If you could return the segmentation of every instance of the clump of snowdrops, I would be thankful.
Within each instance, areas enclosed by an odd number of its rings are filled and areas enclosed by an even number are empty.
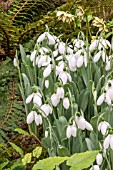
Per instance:
[[[26,119],[30,133],[34,133],[35,136],[39,137],[39,127],[43,125],[43,136],[42,143],[48,150],[49,156],[70,156],[75,153],[83,152],[89,150],[100,150],[96,158],[96,162],[92,165],[91,170],[108,169],[112,170],[113,166],[113,111],[112,107],[113,99],[113,87],[112,54],[113,46],[112,48],[112,43],[102,37],[96,37],[96,39],[89,42],[82,32],[70,43],[64,43],[57,37],[47,32],[40,35],[33,50],[30,55],[26,55],[22,46],[20,44],[20,50],[22,59],[21,66],[19,66],[19,62],[17,54],[13,64],[18,68],[20,80],[20,89],[24,102],[26,113]]]

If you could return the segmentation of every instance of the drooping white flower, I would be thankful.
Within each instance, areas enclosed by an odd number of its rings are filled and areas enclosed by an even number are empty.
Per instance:
[[[61,42],[60,42],[58,46],[58,49],[60,54],[64,54],[65,52],[65,43]]]
[[[38,105],[41,106],[42,105],[42,101],[41,97],[42,97],[40,93],[38,92],[39,93],[35,93],[33,99],[33,103]]]
[[[57,96],[59,99],[63,99],[64,97],[64,91],[63,87],[58,87],[57,89],[57,93],[56,91]]]
[[[109,60],[108,62],[106,62],[105,70],[108,71],[111,69],[111,65]]]
[[[76,71],[77,69],[77,61],[74,55],[70,55],[70,57],[69,55],[67,59],[69,63],[69,67],[71,71]]]
[[[37,50],[34,50],[31,54],[30,59],[31,61],[35,61],[35,58]]]
[[[42,123],[42,118],[40,114],[39,116],[36,112],[35,115],[35,122],[37,126],[41,125]]]
[[[51,106],[49,104],[45,104],[41,106],[41,109],[43,111],[42,114],[45,117],[45,116],[48,116],[49,114],[52,114],[52,109]],[[43,112],[45,112],[43,113]],[[44,114],[44,113],[46,113]]]
[[[93,129],[92,125],[88,122],[87,122],[83,116],[75,116],[75,118],[77,125],[79,129],[84,130],[86,129],[90,131],[93,131]]]
[[[68,138],[72,137],[70,136],[76,137],[77,129],[75,123],[73,121],[73,124],[68,126],[66,130],[66,137]]]
[[[97,40],[93,40],[91,43],[90,47],[89,48],[90,51],[92,51],[96,49],[98,45],[99,41]]]
[[[93,61],[96,62],[100,59],[102,52],[100,51],[94,56]]]
[[[14,66],[17,67],[18,67],[18,63],[16,58],[14,58],[13,63]]]
[[[60,101],[57,95],[57,94],[54,93],[51,97],[52,104],[55,108],[59,103]]]
[[[83,41],[79,39],[75,39],[73,43],[76,48],[82,48],[84,45],[84,41]]]
[[[94,165],[94,166],[89,169],[91,170],[100,170],[100,167],[98,165]]]
[[[42,119],[41,115],[39,115],[35,112],[37,111],[32,111],[28,114],[27,119],[27,124],[31,124],[33,121],[33,119],[38,127],[41,123],[42,125]]]
[[[66,64],[62,61],[61,60],[58,64],[58,66],[56,66],[56,76],[57,76],[61,73],[62,73],[65,65]]]
[[[27,124],[31,124],[35,118],[35,111],[32,111],[28,114],[27,119]]]
[[[39,36],[37,40],[37,43],[42,42],[45,38],[45,34],[47,33],[45,32]]]
[[[52,68],[51,64],[49,64],[45,69],[43,73],[43,75],[45,78],[49,76],[51,72]]]
[[[108,149],[109,145],[113,151],[113,134],[109,134],[104,140],[103,146],[105,150]]]
[[[109,88],[106,93],[106,96],[108,96],[108,100],[111,100],[109,102],[110,104],[108,105],[111,105],[111,101],[113,101],[113,88]]]
[[[71,76],[70,75],[70,74],[65,71],[61,72],[59,75],[59,77],[62,81],[64,86],[66,84],[69,79],[70,83],[72,80]]]
[[[70,104],[68,96],[67,98],[66,96],[63,100],[63,105],[65,109],[69,109]]]
[[[100,122],[98,126],[98,130],[101,131],[102,134],[105,135],[107,131],[108,127],[110,127],[110,124],[108,122],[104,121],[103,121],[101,122]]]
[[[49,80],[45,80],[45,87],[48,88],[49,86]]]
[[[77,66],[78,68],[82,66],[84,62],[82,54],[77,60]]]
[[[41,34],[37,40],[37,43],[41,42],[45,39],[47,38],[48,39],[48,43],[49,45],[54,44],[55,44],[55,40],[53,36],[47,32],[43,32],[45,33]]]
[[[101,38],[99,42],[99,44],[98,49],[101,50],[102,48],[106,48],[107,50],[108,47],[111,48],[111,45],[109,41],[105,39]]]
[[[51,58],[47,55],[40,55],[42,56],[38,56],[36,59],[36,64],[37,64],[39,68],[43,66],[48,66],[50,64],[51,60]]]
[[[58,49],[54,51],[53,52],[53,56],[56,57],[57,57],[58,53]]]
[[[101,166],[100,165],[102,164],[103,158],[102,154],[100,153],[98,153],[96,157],[96,161],[97,165]]]
[[[97,101],[97,105],[99,106],[104,102],[105,102],[109,105],[111,105],[111,101],[110,97],[107,93],[103,93],[101,96],[100,95]]]
[[[33,98],[34,94],[35,93],[30,94],[26,99],[26,104],[30,103]]]

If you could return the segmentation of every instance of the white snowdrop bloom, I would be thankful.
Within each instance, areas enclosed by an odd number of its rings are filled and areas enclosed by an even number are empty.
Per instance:
[[[111,66],[110,61],[109,61],[107,62],[106,63],[105,70],[108,71],[111,69],[110,64]]]
[[[63,100],[63,105],[65,109],[69,109],[70,104],[68,96],[67,98],[66,96]]]
[[[105,97],[105,93],[104,93],[100,96],[99,97],[97,101],[97,105],[100,106],[104,101]]]
[[[107,100],[106,102],[109,104],[107,105],[111,105],[111,101],[113,101],[113,88],[111,88],[107,90],[106,95],[106,100]],[[107,102],[108,101],[109,101],[109,103]]]
[[[58,64],[58,66],[56,66],[56,76],[58,76],[62,71],[63,73],[63,71],[65,64],[63,61],[60,61]]]
[[[87,54],[88,53],[84,52],[83,60],[84,62],[84,66],[87,67],[88,59],[87,58]]]
[[[31,124],[35,118],[35,111],[31,111],[27,116],[27,124]]]
[[[37,50],[34,50],[31,54],[30,59],[31,61],[35,61],[35,58]]]
[[[105,135],[107,131],[108,127],[110,127],[110,124],[108,122],[104,121],[103,121],[101,122],[100,122],[98,126],[98,130],[101,131],[102,134]]]
[[[69,79],[70,83],[72,80],[71,76],[69,75],[70,74],[65,71],[61,72],[59,75],[59,77],[62,81],[64,86],[66,84]]]
[[[103,158],[102,154],[100,153],[98,153],[96,157],[96,161],[97,165],[101,166],[100,165],[102,164]]]
[[[45,80],[45,87],[48,88],[49,86],[49,80]]]
[[[45,69],[43,73],[44,78],[45,78],[49,76],[52,70],[52,67],[50,63]]]
[[[67,53],[69,54],[73,54],[73,49],[72,49],[69,47],[67,47]]]
[[[102,48],[106,48],[107,50],[108,47],[111,48],[111,45],[109,41],[105,39],[103,39],[101,38],[99,42],[99,44],[98,49],[101,50]]]
[[[90,47],[89,48],[90,51],[92,51],[96,49],[98,45],[99,41],[97,40],[93,40],[91,43]]]
[[[83,57],[84,56],[80,56],[77,60],[77,66],[78,68],[82,66],[84,62]]]
[[[75,39],[73,43],[76,48],[82,48],[84,45],[84,41],[83,41],[79,39]]]
[[[93,61],[96,62],[100,59],[102,52],[100,51],[94,56]]]
[[[18,67],[18,63],[16,58],[14,58],[13,61],[13,65],[16,67]]]
[[[42,101],[41,97],[42,97],[40,93],[35,93],[33,99],[33,103],[38,105],[41,106],[42,105]]]
[[[83,116],[78,117],[80,116],[75,116],[75,118],[78,128],[82,130],[85,130],[85,118],[84,120]]]
[[[94,165],[94,166],[89,169],[91,170],[100,170],[99,166],[98,165]]]
[[[77,125],[79,129],[84,130],[86,129],[90,131],[93,131],[93,128],[91,124],[85,120],[83,116],[75,116],[75,118]]]
[[[93,127],[92,126],[89,122],[85,121],[85,128],[90,131],[93,131]]]
[[[70,136],[76,137],[77,131],[77,129],[75,123],[73,123],[73,124],[68,126],[66,130],[66,137],[68,138],[72,137]]]
[[[33,98],[34,94],[35,93],[30,94],[26,99],[26,104],[30,103]]]
[[[63,99],[64,97],[64,91],[63,87],[58,87],[57,89],[57,93],[56,91],[57,96],[59,99]]]
[[[74,55],[69,55],[65,58],[68,60],[69,65],[69,69],[72,71],[76,71],[77,70],[77,66],[76,59]]]
[[[49,133],[46,129],[45,134],[45,138],[47,138]]]
[[[37,43],[42,42],[45,38],[45,34],[47,33],[45,32],[39,36],[37,40]]]
[[[53,52],[53,56],[56,57],[57,57],[58,53],[58,49],[54,51]]]
[[[37,114],[36,112],[35,114],[35,122],[37,126],[41,125],[42,123],[42,116]]]
[[[105,90],[108,91],[109,89],[113,89],[113,80],[108,80],[106,86],[105,85]]]
[[[45,33],[41,34],[37,40],[37,43],[41,42],[45,39],[47,38],[48,39],[48,43],[49,45],[54,44],[55,44],[55,40],[54,37],[47,32],[43,32]]]
[[[103,146],[105,150],[108,149],[109,145],[113,151],[113,134],[109,134],[104,140]]]
[[[81,49],[77,51],[74,55],[77,60],[81,55],[82,51],[83,53],[84,51],[85,50]]]
[[[56,59],[56,61],[59,61],[63,59],[63,56],[58,56]]]
[[[65,52],[65,43],[61,42],[60,42],[58,46],[58,49],[60,54],[64,54]]]
[[[109,94],[108,95],[109,91],[108,90],[108,93],[105,93],[104,93],[100,96],[99,97],[97,101],[97,105],[99,106],[104,102],[105,102],[109,105],[111,105],[111,100]],[[112,96],[111,95],[111,97],[112,97]]]
[[[54,93],[51,97],[52,104],[55,108],[59,103],[60,101],[57,95],[57,94]]]
[[[45,116],[48,116],[49,114],[52,114],[52,109],[51,106],[49,104],[45,104],[41,106],[41,109],[43,111],[42,114],[45,117]],[[45,112],[43,113],[43,112]],[[44,114],[44,113],[46,113]]]
[[[45,56],[38,56],[36,59],[36,63],[38,66],[39,67],[44,66],[48,66],[50,64],[51,60],[51,58],[47,55],[43,55]]]

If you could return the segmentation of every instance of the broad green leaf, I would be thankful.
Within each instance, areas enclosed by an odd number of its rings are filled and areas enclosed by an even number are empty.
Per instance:
[[[37,158],[40,157],[40,156],[42,152],[42,147],[36,147],[33,151],[33,156]]]
[[[66,156],[70,157],[71,156],[70,151],[66,148],[62,146],[59,146],[58,149],[59,156],[65,157]]]
[[[14,149],[21,155],[22,158],[24,154],[23,155],[23,150],[15,144],[11,142],[9,142],[10,144],[13,148]]]
[[[27,165],[26,164],[31,162],[32,154],[33,153],[27,153],[22,160],[23,165]]]
[[[79,105],[83,112],[85,112],[86,109],[88,104],[89,94],[89,90],[85,89],[80,93],[79,101]]]
[[[18,169],[20,169],[16,167],[22,167],[22,170],[26,169],[25,168],[22,163],[15,162],[14,165],[11,166],[11,170],[16,169],[14,168]]]
[[[26,55],[23,47],[20,43],[20,49],[21,57],[23,62],[26,62]]]
[[[14,130],[20,134],[23,134],[29,136],[30,136],[30,134],[24,130],[20,128],[17,128]]]
[[[33,166],[32,170],[53,170],[54,169],[56,165],[58,165],[62,163],[68,159],[70,158],[67,157],[51,157],[41,160]]]
[[[89,151],[81,153],[77,153],[71,156],[70,159],[67,160],[67,165],[70,166],[71,166],[70,170],[81,170],[87,168],[92,165],[96,158],[96,156],[98,153],[97,149],[96,151]]]
[[[9,163],[7,162],[2,162],[4,163],[0,163],[0,170],[1,170]]]

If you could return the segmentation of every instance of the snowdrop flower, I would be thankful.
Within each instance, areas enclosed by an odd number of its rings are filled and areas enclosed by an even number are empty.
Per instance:
[[[46,129],[45,134],[45,138],[47,138],[49,133],[48,132]]]
[[[34,94],[33,92],[32,94],[27,97],[26,100],[26,104],[30,103],[33,98]]]
[[[45,69],[43,73],[44,78],[48,77],[50,75],[52,68],[51,64],[49,64]]]
[[[33,99],[33,103],[38,105],[41,106],[42,104],[42,98],[41,100],[42,96],[39,92],[37,93],[35,93]]]
[[[53,56],[56,57],[57,57],[58,53],[58,49],[54,51],[53,52]]]
[[[109,41],[105,39],[101,38],[99,42],[99,46],[98,49],[101,50],[102,48],[106,48],[107,50],[108,47],[111,48],[111,45]]]
[[[42,119],[41,115],[37,115],[36,111],[32,111],[28,114],[27,119],[27,124],[31,124],[33,121],[34,119],[36,124],[38,127],[41,123],[42,125]]]
[[[108,94],[106,93],[104,93],[100,96],[99,97],[97,101],[97,105],[99,106],[104,102],[105,102],[109,105],[111,105],[111,100]]]
[[[14,66],[17,67],[18,67],[18,63],[16,58],[14,58],[13,63]]]
[[[94,56],[93,61],[96,62],[100,59],[102,52],[103,51],[100,51]]]
[[[66,84],[69,79],[70,83],[72,80],[71,76],[70,75],[70,74],[65,71],[61,72],[59,75],[59,77],[62,81],[64,86]]]
[[[79,39],[75,39],[73,43],[76,48],[82,48],[84,45],[84,41],[83,41]]]
[[[89,45],[89,50],[92,51],[96,49],[98,45],[99,41],[97,40],[93,40],[91,43],[90,47]]]
[[[113,134],[109,134],[104,140],[103,146],[105,150],[108,149],[109,145],[113,151]]]
[[[72,71],[76,71],[77,69],[77,62],[75,61],[77,61],[74,55],[69,55],[65,58],[68,60],[69,65],[69,69]]]
[[[76,137],[77,129],[74,121],[72,125],[68,125],[67,129],[66,130],[66,137],[68,138],[72,137],[70,136]]]
[[[83,116],[75,116],[75,118],[77,125],[79,129],[84,130],[86,129],[90,131],[93,131],[93,128],[91,124],[85,120]]]
[[[67,53],[69,54],[73,54],[73,49],[72,49],[69,47],[67,47]]]
[[[57,96],[59,99],[63,99],[64,97],[64,91],[63,87],[58,87],[57,89],[57,93],[56,91]]]
[[[108,71],[111,69],[110,64],[111,66],[110,61],[109,61],[107,62],[106,63],[105,70]]]
[[[91,170],[100,170],[99,166],[98,165],[94,165],[94,166],[89,169]]]
[[[102,164],[103,158],[102,154],[100,153],[98,153],[96,157],[96,161],[97,165],[101,166],[100,165]]]
[[[47,38],[48,39],[48,43],[49,45],[54,44],[55,44],[55,40],[54,37],[47,32],[43,32],[45,33],[41,34],[37,40],[37,43],[41,42],[45,39]]]
[[[69,109],[70,104],[68,96],[67,98],[66,96],[63,100],[63,105],[66,110]]]
[[[110,124],[108,122],[104,121],[103,121],[101,122],[100,122],[98,126],[98,130],[101,131],[102,134],[105,135],[107,131],[108,127],[110,127]]]
[[[77,66],[78,68],[82,66],[84,62],[82,54],[77,60]]]
[[[65,43],[61,42],[60,42],[58,46],[58,49],[60,54],[64,54],[65,52]]]
[[[35,50],[31,53],[30,60],[34,62],[35,60],[35,58],[37,50]]]
[[[57,94],[54,93],[51,97],[52,104],[55,108],[59,103],[60,101],[57,95]]]
[[[41,109],[43,111],[42,114],[45,117],[45,116],[48,116],[49,114],[52,114],[52,109],[51,106],[49,104],[45,104],[41,106]],[[45,112],[43,113],[43,112]],[[44,113],[46,113],[44,114]]]
[[[51,58],[47,55],[43,55],[45,56],[38,56],[36,59],[36,63],[40,69],[41,66],[48,66],[50,64],[51,60]]]
[[[49,80],[45,80],[45,87],[48,88],[49,86]]]

